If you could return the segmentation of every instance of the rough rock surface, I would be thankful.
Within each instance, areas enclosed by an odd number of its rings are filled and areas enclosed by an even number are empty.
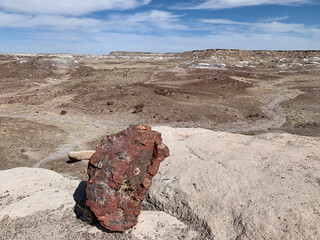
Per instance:
[[[199,239],[197,233],[175,218],[166,213],[157,211],[142,211],[138,219],[138,224],[131,230],[124,233],[108,233],[98,225],[91,225],[77,218],[74,209],[75,203],[79,201],[85,201],[85,189],[86,183],[70,179],[50,170],[30,168],[17,168],[13,169],[0,171],[0,240],[25,240],[35,239],[58,240],[91,239],[122,240],[161,239],[165,240],[167,236],[175,236],[169,239],[185,239],[184,236],[188,239]],[[147,233],[154,234],[148,238]],[[154,237],[159,235],[159,239]]]
[[[139,240],[171,240],[175,239],[188,240],[193,240],[191,239],[197,240],[202,239],[199,233],[192,230],[183,223],[175,218],[164,212],[160,211],[142,211],[139,217],[139,224],[134,227],[132,233],[133,237]]]
[[[95,214],[102,226],[111,231],[124,231],[137,224],[137,219],[140,213],[142,206],[142,202],[147,191],[150,187],[152,182],[152,178],[157,172],[161,161],[169,155],[169,149],[162,143],[161,134],[151,130],[150,126],[142,125],[131,125],[127,130],[105,137],[97,147],[96,151],[89,161],[88,169],[89,179],[86,190],[88,199],[86,203]]]
[[[207,236],[218,239],[320,239],[320,138],[306,137],[282,133],[272,133],[250,136],[218,132],[202,129],[177,129],[166,127],[158,127],[153,129],[161,132],[164,141],[170,149],[170,156],[160,167],[159,172],[153,179],[153,185],[149,191],[146,200],[159,210],[163,210],[183,221],[188,222],[207,232]]]
[[[0,172],[0,177],[1,181],[0,188],[0,219],[6,215],[12,218],[17,218],[32,215],[39,211],[44,211],[52,209],[57,209],[63,205],[63,209],[69,207],[74,207],[73,194],[79,183],[79,181],[68,179],[53,171],[34,168],[17,168],[1,171]]]

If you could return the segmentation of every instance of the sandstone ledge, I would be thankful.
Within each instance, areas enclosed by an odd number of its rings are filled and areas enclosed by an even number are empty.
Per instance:
[[[178,239],[185,235],[187,239],[309,239],[317,239],[320,234],[320,187],[320,139],[280,133],[272,133],[253,136],[249,136],[199,129],[177,129],[166,127],[155,127],[154,130],[161,132],[164,143],[169,147],[171,155],[160,167],[159,172],[154,178],[145,203],[145,209],[153,209],[161,212],[143,211],[135,228],[121,235],[104,232],[95,226],[91,226],[76,218],[73,210],[75,202],[75,189],[81,185],[79,181],[71,180],[49,170],[41,169],[20,168],[0,171],[2,182],[0,186],[0,236],[4,239],[73,239],[81,237],[87,239],[141,239],[149,235],[154,239]],[[205,237],[193,237],[199,234],[191,230],[190,226],[206,234]]]

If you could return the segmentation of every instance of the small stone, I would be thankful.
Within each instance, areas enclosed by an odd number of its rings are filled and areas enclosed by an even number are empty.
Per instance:
[[[142,112],[144,107],[144,104],[136,104],[134,107],[134,111],[131,113],[136,114]]]
[[[69,159],[78,161],[85,160],[89,160],[91,157],[95,152],[94,150],[87,150],[83,151],[69,151],[68,153]]]
[[[147,191],[150,187],[152,183],[152,178],[157,172],[160,164],[169,154],[169,150],[162,142],[161,133],[152,131],[150,127],[145,125],[131,125],[128,129],[113,135],[106,136],[97,147],[95,152],[89,161],[88,170],[89,179],[86,186],[87,199],[86,203],[95,214],[102,226],[109,230],[122,232],[136,225],[142,206],[142,202]]]

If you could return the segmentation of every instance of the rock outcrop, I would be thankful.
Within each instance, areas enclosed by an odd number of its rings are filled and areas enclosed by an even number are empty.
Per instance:
[[[152,178],[157,172],[161,161],[169,155],[169,149],[162,143],[161,134],[151,130],[150,126],[142,125],[132,125],[126,130],[103,138],[102,142],[97,146],[96,151],[89,161],[88,169],[89,179],[87,185],[87,201],[86,203],[95,214],[102,226],[111,231],[124,231],[136,225],[142,206],[142,202],[147,191],[150,187],[152,183]]]
[[[189,240],[202,240],[203,238],[197,231],[192,230],[183,223],[174,217],[164,212],[160,211],[142,211],[139,217],[139,224],[134,227],[132,234],[132,236],[138,240],[174,240],[178,239]]]
[[[249,50],[227,49],[208,49],[206,50],[200,50],[188,51],[180,53],[164,53],[142,52],[126,52],[120,51],[110,52],[108,55],[104,56],[105,58],[128,59],[145,59],[168,60],[172,59],[191,60],[201,60],[216,59],[221,60],[225,59],[250,60],[257,60],[266,59],[270,60],[286,58],[295,59],[313,58],[318,59],[320,55],[320,50],[308,50],[292,51],[256,50]],[[86,57],[92,57],[91,55]]]
[[[33,168],[16,168],[7,170],[0,171],[0,178],[2,182],[0,186],[0,220],[6,216],[12,219],[30,216],[39,212],[57,209],[60,207],[63,209],[69,208],[73,208],[75,203],[73,197],[74,190],[79,186],[79,181],[66,178],[56,172],[43,169]]]
[[[188,240],[197,239],[201,239],[199,234],[177,219],[164,212],[156,211],[142,211],[138,219],[138,224],[131,230],[121,233],[110,233],[105,231],[98,225],[91,225],[77,218],[75,212],[75,204],[81,201],[85,201],[85,189],[86,183],[70,179],[50,170],[35,168],[17,168],[0,171],[0,240],[22,240],[35,239],[58,240],[91,239],[116,240],[138,240],[145,239],[149,240],[168,239],[184,239]]]
[[[155,130],[161,132],[164,141],[170,149],[170,155],[160,167],[159,172],[153,179],[153,187],[149,190],[147,199],[151,208],[162,210],[207,232],[207,236],[217,240],[234,239],[320,239],[320,138],[307,137],[281,133],[270,133],[253,136],[247,136],[222,132],[218,132],[202,129],[177,129],[166,127],[156,127]]]
[[[307,137],[281,133],[272,133],[250,136],[199,129],[176,129],[168,127],[156,127],[153,129],[161,133],[164,141],[170,149],[170,156],[162,163],[144,200],[145,209],[158,211],[142,211],[138,218],[138,224],[124,233],[109,233],[76,218],[74,211],[75,200],[79,198],[78,191],[84,195],[86,183],[69,179],[49,170],[41,169],[20,168],[0,171],[0,239],[64,239],[68,240],[79,239],[160,239],[164,240],[191,239],[239,240],[254,239],[273,239],[296,240],[305,239],[318,240],[320,233],[320,139],[315,137]],[[190,229],[190,227],[202,231],[202,236]]]

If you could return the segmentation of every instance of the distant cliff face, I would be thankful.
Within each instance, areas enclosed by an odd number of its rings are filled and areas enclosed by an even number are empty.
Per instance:
[[[285,51],[263,50],[249,50],[227,49],[208,49],[206,50],[200,50],[188,51],[181,53],[163,53],[141,52],[133,52],[117,51],[111,52],[107,56],[111,58],[134,59],[170,59],[193,60],[216,60],[223,59],[246,60],[263,59],[267,60],[276,59],[288,58],[293,59],[301,59],[315,57],[320,57],[320,51],[318,50]]]
[[[184,57],[180,54],[182,53],[162,53],[142,52],[131,52],[117,51],[113,51],[115,52],[111,52],[108,55],[109,58],[129,59],[145,59],[162,60],[177,59],[181,59]]]

